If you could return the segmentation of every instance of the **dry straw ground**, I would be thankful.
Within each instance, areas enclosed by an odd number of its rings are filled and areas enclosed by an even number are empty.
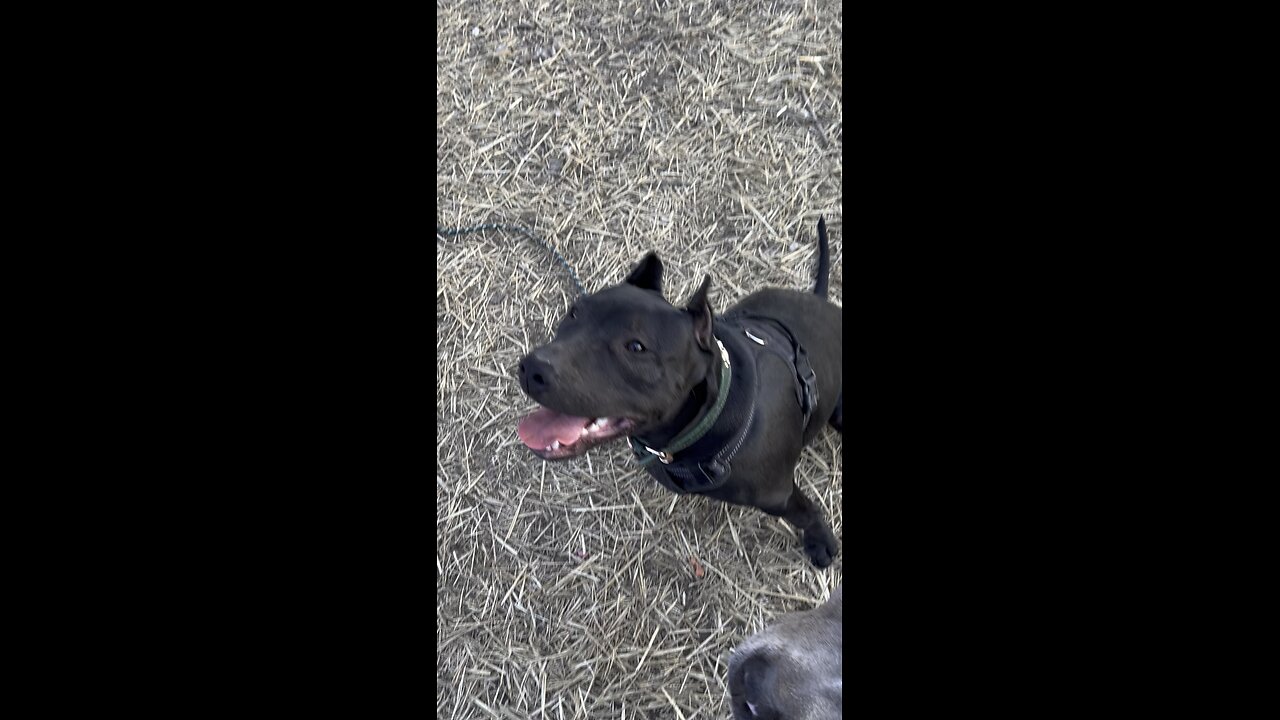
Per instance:
[[[591,291],[617,282],[646,249],[657,249],[667,266],[668,298],[682,303],[705,273],[712,275],[712,305],[720,310],[763,284],[812,288],[816,219],[825,213],[832,241],[832,300],[842,296],[842,10],[836,0],[696,3],[510,0],[437,3],[437,223],[446,227],[510,220],[527,224],[564,254]],[[441,718],[726,718],[725,663],[730,649],[780,613],[813,607],[830,593],[855,549],[844,543],[835,565],[821,572],[809,565],[790,526],[756,511],[668,493],[641,474],[621,441],[559,465],[541,462],[520,445],[515,425],[533,406],[520,392],[511,370],[524,352],[547,339],[573,296],[573,287],[545,250],[513,233],[491,232],[437,240],[437,715]],[[797,473],[800,485],[826,509],[838,537],[842,536],[840,436],[827,429],[804,454]]]

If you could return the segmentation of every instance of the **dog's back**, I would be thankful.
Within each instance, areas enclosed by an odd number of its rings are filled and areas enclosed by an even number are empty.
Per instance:
[[[783,324],[806,350],[818,380],[819,398],[816,418],[831,418],[841,400],[842,382],[842,308],[827,301],[830,260],[825,218],[820,218],[818,226],[818,262],[814,290],[810,292],[773,288],[761,290],[751,294],[727,310],[722,316],[728,320],[737,315],[751,315],[771,318]],[[821,427],[821,423],[815,423],[806,431],[805,442],[811,439]]]
[[[805,349],[816,376],[819,390],[817,409],[813,417],[823,420],[831,418],[842,398],[842,309],[811,293],[780,289],[766,289],[751,294],[726,312],[724,316],[727,320],[738,313],[772,318],[782,323]],[[822,422],[811,423],[804,439],[806,443],[821,429]]]

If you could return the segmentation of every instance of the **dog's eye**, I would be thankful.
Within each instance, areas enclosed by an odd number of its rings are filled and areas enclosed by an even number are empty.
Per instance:
[[[576,307],[572,307],[569,312],[569,318],[574,319],[578,318],[577,317],[577,309]]]
[[[637,353],[642,352],[646,349],[638,340],[633,340],[627,343],[626,348],[628,351]]]

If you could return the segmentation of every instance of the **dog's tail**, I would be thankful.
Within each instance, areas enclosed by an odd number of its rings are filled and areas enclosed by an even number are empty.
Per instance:
[[[826,300],[828,292],[828,280],[830,263],[825,218],[820,216],[818,227],[819,253],[816,284],[813,292]]]

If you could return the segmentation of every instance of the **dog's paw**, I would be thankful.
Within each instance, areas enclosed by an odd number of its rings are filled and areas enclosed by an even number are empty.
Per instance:
[[[807,531],[804,536],[804,550],[815,567],[824,568],[830,565],[838,551],[834,537],[827,531],[820,533]]]

